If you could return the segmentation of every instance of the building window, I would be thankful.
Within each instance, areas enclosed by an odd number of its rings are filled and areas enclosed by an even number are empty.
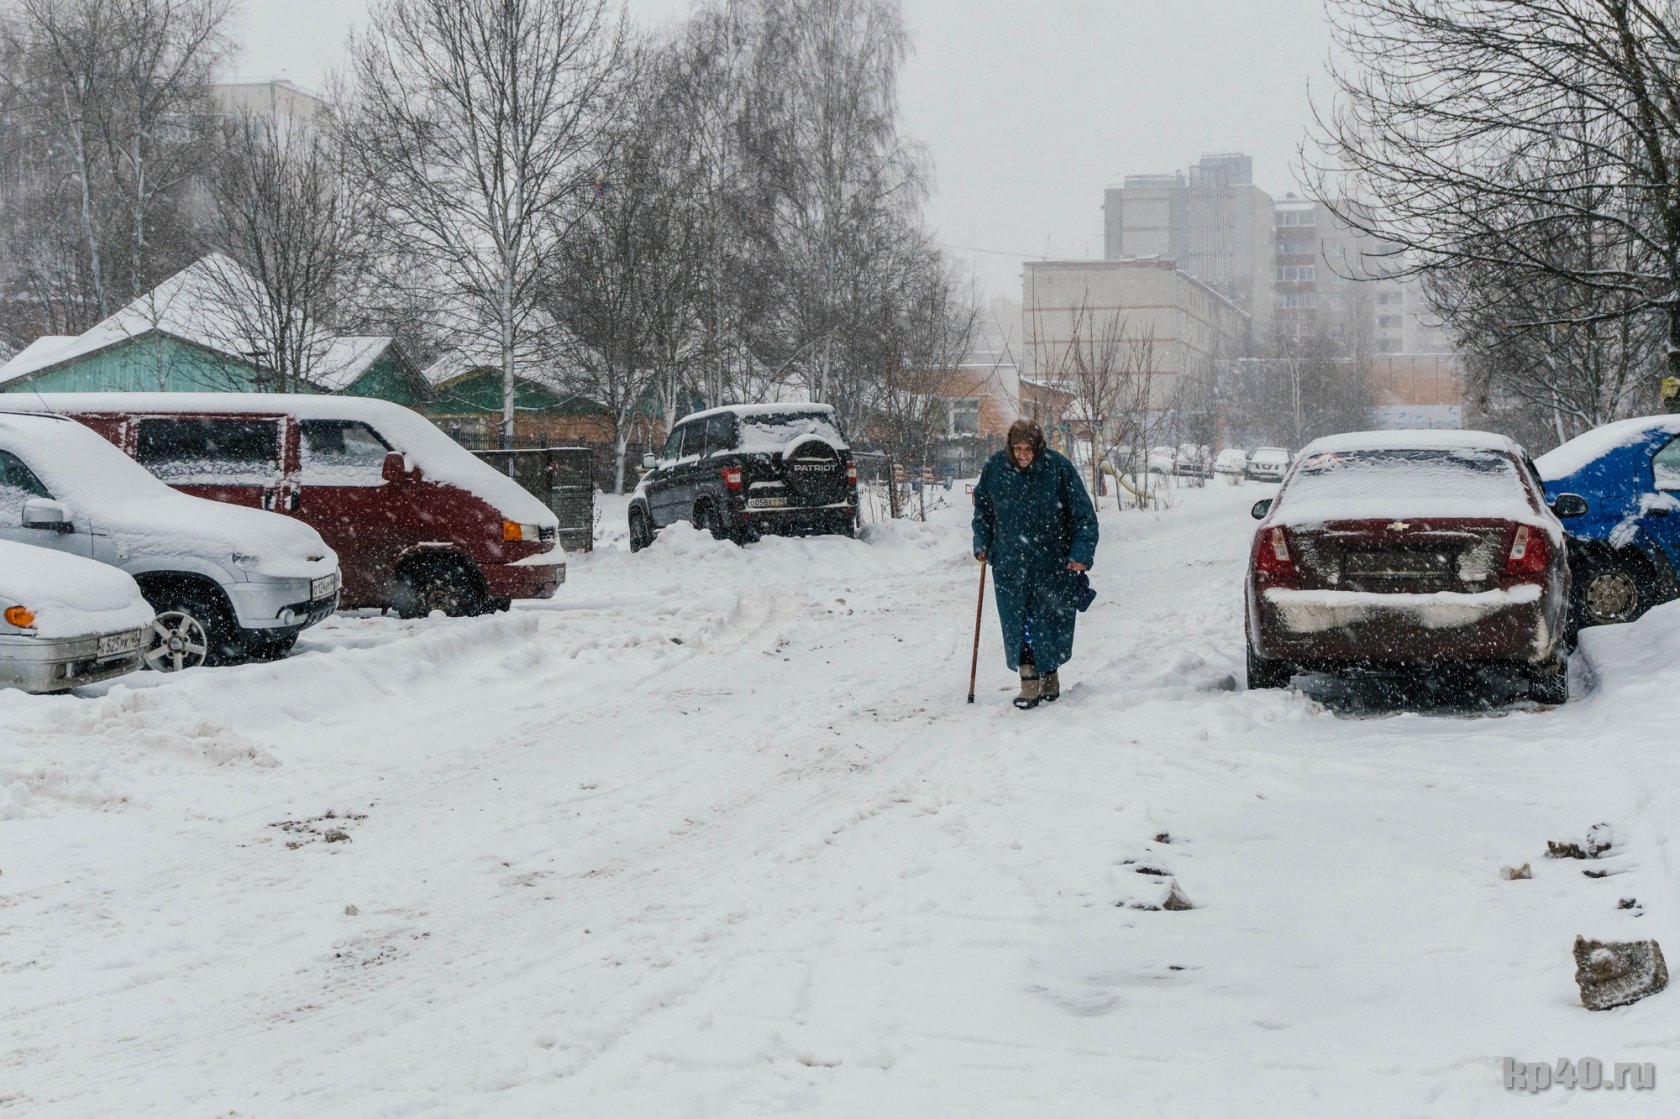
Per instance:
[[[1401,351],[1401,344],[1399,340],[1391,337],[1378,338],[1377,345],[1377,351],[1383,353],[1394,353]]]
[[[1313,282],[1316,278],[1316,267],[1311,265],[1288,265],[1275,268],[1275,279],[1279,282]]]
[[[1280,226],[1303,226],[1310,227],[1316,225],[1316,213],[1312,210],[1286,210],[1276,212],[1277,219],[1276,224]]]
[[[1378,321],[1379,328],[1398,328],[1401,324],[1401,316],[1397,315],[1386,314],[1379,316]]]
[[[948,413],[949,419],[947,433],[952,436],[974,436],[979,434],[980,406],[979,399],[956,399],[948,402]]]

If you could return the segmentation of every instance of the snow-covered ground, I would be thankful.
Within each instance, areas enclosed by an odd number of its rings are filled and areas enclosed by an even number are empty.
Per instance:
[[[1571,974],[1573,937],[1659,938],[1679,964],[1680,777],[1671,710],[1680,679],[1680,602],[1632,626],[1588,632],[1567,707],[1431,705],[1316,680],[1303,693],[1243,691],[1240,576],[1260,485],[1178,491],[1164,512],[1105,512],[1090,609],[1057,706],[1015,712],[989,603],[977,703],[965,704],[976,582],[960,486],[928,524],[873,524],[862,539],[767,540],[743,550],[678,527],[636,556],[623,551],[622,503],[608,500],[601,548],[575,557],[557,598],[480,620],[338,617],[308,632],[288,661],[129,679],[69,697],[0,696],[0,1111],[33,1116],[543,1116],[900,1115],[1449,1116],[1570,1112],[1672,1116],[1680,1081],[1678,993],[1601,1014],[1581,1009]],[[1500,1058],[1655,1062],[1655,1091],[1505,1091]],[[1620,845],[1597,863],[1544,859],[1548,839],[1579,841],[1598,822],[1612,823]],[[1156,910],[1174,879],[1196,909]],[[1528,862],[1533,880],[1504,881],[1499,870]]]

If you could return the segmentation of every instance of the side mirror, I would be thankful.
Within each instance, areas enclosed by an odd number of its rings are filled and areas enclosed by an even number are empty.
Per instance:
[[[1553,511],[1558,518],[1563,519],[1575,518],[1586,515],[1589,511],[1589,504],[1585,498],[1575,493],[1563,493],[1558,496],[1552,504]]]
[[[1263,519],[1268,515],[1274,500],[1273,498],[1266,498],[1258,501],[1251,507],[1251,515],[1254,519],[1259,520]]]
[[[656,469],[657,461],[654,454],[650,452],[645,452],[642,457],[642,466],[643,470],[650,471]]]
[[[65,533],[73,531],[69,508],[56,500],[36,498],[25,501],[21,515],[21,523],[24,528],[44,529]]]
[[[384,458],[382,465],[382,478],[387,484],[419,483],[423,477],[419,465],[408,469],[406,457],[400,452],[390,451]]]

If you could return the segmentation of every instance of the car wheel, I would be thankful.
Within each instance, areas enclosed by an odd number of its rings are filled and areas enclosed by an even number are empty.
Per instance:
[[[1531,669],[1529,673],[1527,690],[1529,699],[1537,703],[1551,705],[1561,705],[1567,703],[1569,696],[1569,685],[1566,659],[1561,655],[1544,665]]]
[[[1246,665],[1247,685],[1250,690],[1277,689],[1287,687],[1295,672],[1294,666],[1288,662],[1263,658],[1257,655],[1251,644],[1246,651]]]
[[[1590,559],[1579,564],[1574,582],[1574,613],[1577,620],[1577,628],[1624,623],[1635,620],[1650,608],[1654,597],[1645,574],[1630,564],[1610,560]]]
[[[708,500],[696,503],[693,516],[693,525],[698,530],[709,531],[713,538],[722,541],[732,541],[738,544],[742,543],[725,526],[721,515],[716,506]]]
[[[445,561],[415,561],[400,569],[392,581],[391,604],[401,618],[425,617],[435,610],[451,617],[468,616],[484,613],[485,601],[477,580],[461,563]]]
[[[183,591],[169,591],[157,595],[149,604],[157,613],[153,624],[151,642],[143,655],[143,662],[147,668],[157,671],[172,672],[208,665],[226,664],[239,660],[242,652],[233,631],[234,627],[225,610],[204,595]]]
[[[633,507],[629,513],[629,546],[632,553],[639,551],[649,546],[653,540],[646,513],[639,507]]]

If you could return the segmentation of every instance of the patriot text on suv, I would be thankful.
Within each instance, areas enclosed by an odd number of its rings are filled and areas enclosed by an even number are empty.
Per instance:
[[[726,406],[692,414],[674,426],[660,453],[644,455],[644,474],[628,508],[630,547],[636,551],[650,544],[657,529],[682,520],[707,529],[719,538],[745,542],[766,533],[808,534],[827,533],[854,534],[857,514],[857,479],[855,462],[831,406],[803,403]]]

